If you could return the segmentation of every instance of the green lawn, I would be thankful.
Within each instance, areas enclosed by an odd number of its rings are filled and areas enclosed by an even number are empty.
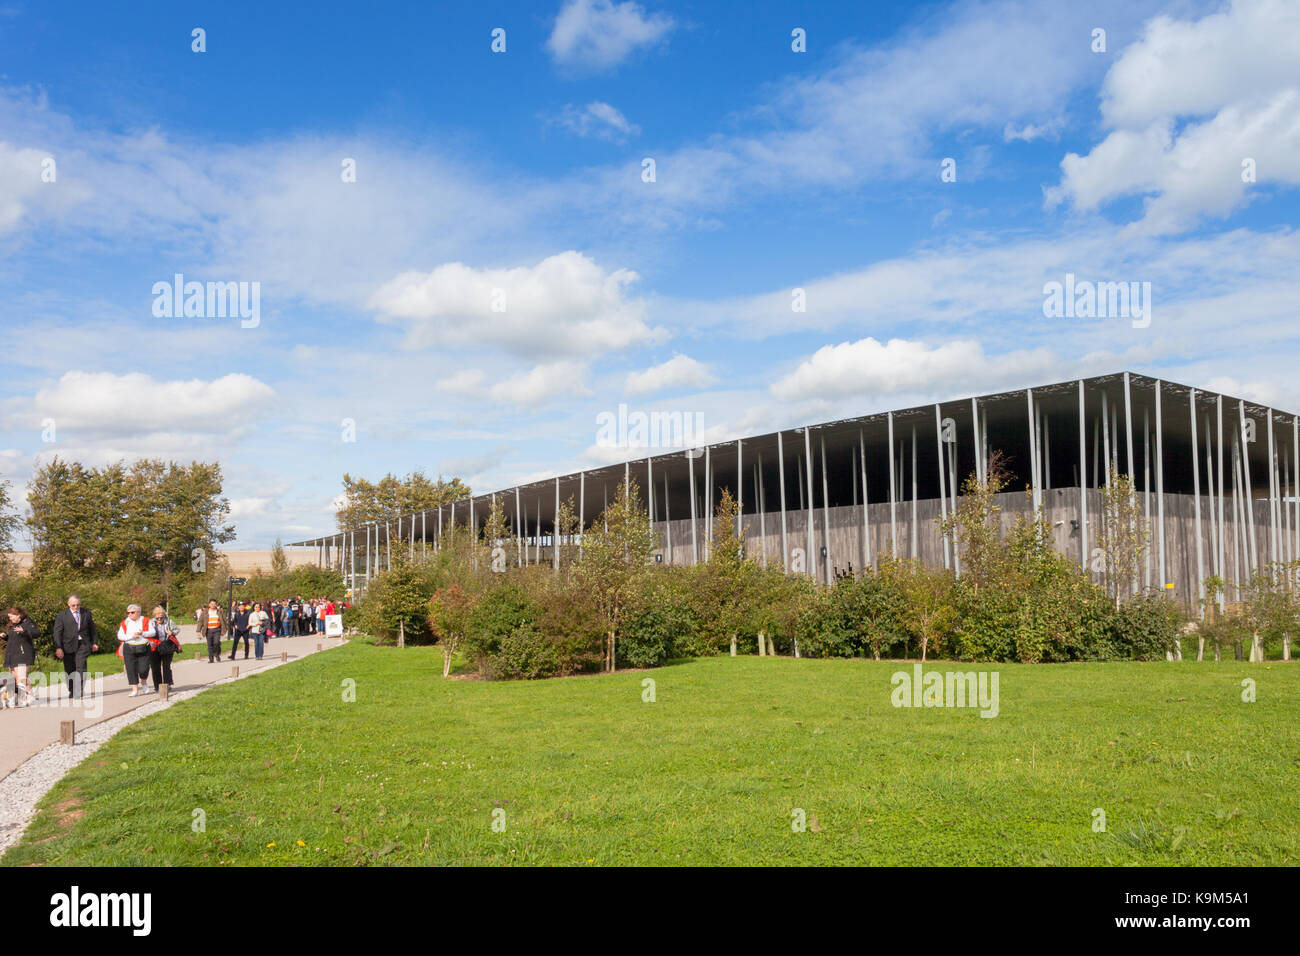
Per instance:
[[[512,683],[441,679],[438,650],[384,648],[356,642],[199,695],[125,729],[48,793],[25,837],[1,861],[9,865],[364,864],[1214,864],[1291,864],[1300,858],[1300,666],[1237,663],[997,665],[1001,712],[990,720],[973,709],[893,708],[890,675],[910,663],[721,657],[617,675]],[[1243,703],[1241,679],[1256,679],[1258,702]],[[642,702],[642,680],[655,680],[657,702]],[[1093,832],[1094,808],[1105,810],[1108,833]],[[807,832],[792,832],[793,810],[806,812]],[[492,830],[493,810],[504,810],[505,833]],[[190,826],[196,808],[207,815],[204,832]],[[356,702],[342,700],[348,679],[356,681]],[[933,661],[926,670],[959,669]]]

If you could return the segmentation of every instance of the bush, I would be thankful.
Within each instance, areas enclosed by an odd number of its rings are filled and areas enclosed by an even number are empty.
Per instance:
[[[1179,634],[1183,614],[1179,607],[1159,594],[1146,594],[1131,599],[1115,610],[1110,619],[1110,639],[1118,657],[1125,659],[1147,661],[1164,659],[1168,651],[1172,651]]]
[[[486,661],[486,673],[493,677],[517,679],[532,679],[554,676],[561,670],[555,645],[547,641],[539,631],[530,624],[524,624],[514,629],[500,640],[495,651]]]

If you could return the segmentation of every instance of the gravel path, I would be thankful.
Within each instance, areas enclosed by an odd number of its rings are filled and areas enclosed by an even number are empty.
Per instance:
[[[170,694],[168,701],[155,700],[120,715],[78,730],[75,744],[70,746],[59,743],[51,744],[37,753],[0,781],[0,855],[6,851],[19,840],[34,815],[36,804],[65,774],[95,752],[106,741],[121,729],[141,719],[196,695],[211,687],[246,678],[255,673],[264,673],[300,657],[287,662],[274,661],[256,671],[242,673],[238,678],[229,677],[195,688]]]

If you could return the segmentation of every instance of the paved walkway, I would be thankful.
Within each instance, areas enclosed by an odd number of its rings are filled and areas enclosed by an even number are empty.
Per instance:
[[[78,731],[159,699],[157,693],[151,692],[132,697],[122,664],[118,662],[116,670],[100,679],[88,681],[85,701],[69,700],[65,681],[40,689],[32,706],[0,710],[0,779],[8,775],[43,748],[60,740],[60,722],[73,719]],[[343,643],[341,639],[312,635],[303,637],[275,638],[265,645],[263,661],[244,660],[242,643],[238,659],[230,663],[228,650],[219,663],[208,663],[206,653],[197,661],[180,653],[173,658],[173,693],[205,686],[230,677],[234,666],[238,666],[241,677],[279,662],[286,651],[290,662],[322,649],[331,649]],[[182,643],[195,643],[193,624],[180,627]],[[61,661],[55,661],[55,667],[49,669],[61,671]]]

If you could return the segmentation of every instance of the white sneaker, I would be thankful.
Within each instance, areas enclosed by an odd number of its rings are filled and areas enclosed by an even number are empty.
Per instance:
[[[138,696],[138,692],[137,687],[133,686],[129,694],[129,697],[134,697]]]

